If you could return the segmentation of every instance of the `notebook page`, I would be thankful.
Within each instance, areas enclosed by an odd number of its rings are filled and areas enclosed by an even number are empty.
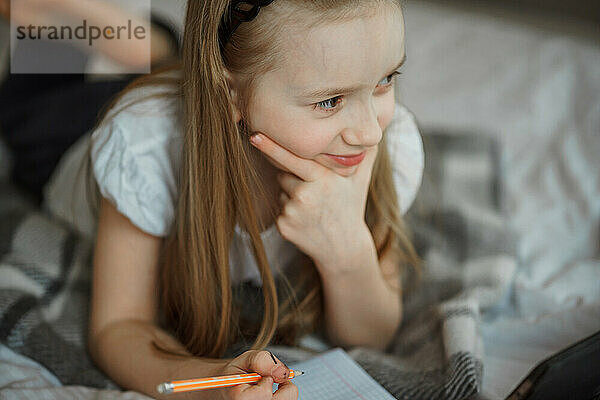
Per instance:
[[[395,400],[395,398],[370,376],[340,347],[320,354],[314,358],[303,362],[287,364],[289,368],[306,372],[305,374],[291,380],[299,387],[299,400],[350,400],[354,399],[365,400]]]

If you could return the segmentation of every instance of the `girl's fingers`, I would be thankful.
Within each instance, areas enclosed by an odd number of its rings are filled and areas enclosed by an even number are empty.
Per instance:
[[[251,399],[258,398],[281,400],[297,400],[299,395],[298,387],[290,381],[287,380],[278,384],[277,390],[273,393],[273,388],[274,380],[270,377],[264,377],[256,384],[243,384],[230,388],[229,396],[233,398],[247,398]]]
[[[238,385],[222,389],[215,389],[218,390],[222,390],[226,391],[227,396],[225,396],[225,398],[232,399],[240,398],[242,393],[256,385],[250,384],[240,384]]]
[[[280,193],[279,200],[281,205],[284,205],[290,201],[290,197],[283,191]]]
[[[264,376],[258,383],[254,385],[245,385],[246,387],[240,391],[249,398],[266,398],[273,393],[273,385],[274,381],[271,376]],[[260,397],[251,397],[252,394],[260,395]]]
[[[278,389],[273,393],[273,399],[278,400],[297,400],[299,395],[298,387],[290,381],[286,381],[278,385]]]
[[[294,193],[296,187],[302,183],[299,179],[292,174],[281,172],[277,174],[277,179],[280,186],[283,192],[284,192],[290,196]]]
[[[316,180],[320,176],[323,171],[324,167],[317,162],[299,157],[278,144],[263,134],[258,133],[251,136],[250,141],[254,146],[280,164],[286,167],[291,172],[296,175],[301,179],[308,182]]]
[[[268,376],[264,377],[259,381],[255,387],[258,391],[270,394],[274,393],[273,392],[273,385],[274,381],[272,377],[271,376]]]
[[[282,362],[270,352],[265,350],[249,350],[236,358],[235,361],[236,366],[245,371],[253,371],[263,376],[271,376],[275,382],[280,382],[286,379],[289,375],[289,370],[286,365]]]

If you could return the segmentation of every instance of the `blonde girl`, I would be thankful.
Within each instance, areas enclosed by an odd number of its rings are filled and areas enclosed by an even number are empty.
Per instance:
[[[297,387],[286,379],[288,368],[264,348],[270,344],[295,345],[305,334],[322,332],[332,345],[386,348],[401,322],[400,266],[416,265],[417,259],[400,218],[412,201],[422,176],[422,145],[413,119],[406,109],[395,103],[393,83],[405,56],[403,17],[397,0],[287,0],[235,2],[228,0],[189,0],[186,18],[182,59],[168,69],[137,80],[115,100],[90,138],[76,145],[69,162],[87,161],[99,208],[86,228],[84,210],[75,203],[70,214],[58,205],[58,192],[79,195],[80,184],[69,191],[56,182],[48,191],[49,207],[95,239],[93,290],[89,332],[89,351],[99,366],[121,386],[158,397],[155,386],[163,381],[256,371],[264,377],[261,383],[187,394],[192,399],[297,399]],[[260,307],[247,307],[251,300],[236,289],[249,282],[258,290]],[[273,394],[272,382],[281,383]]]

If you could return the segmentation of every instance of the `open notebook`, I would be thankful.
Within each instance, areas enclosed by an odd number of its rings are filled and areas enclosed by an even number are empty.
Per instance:
[[[340,347],[323,353],[309,360],[297,363],[287,364],[290,369],[305,371],[305,374],[292,380],[299,390],[299,400],[350,400],[354,399],[369,400],[396,400],[388,392],[371,377]]]

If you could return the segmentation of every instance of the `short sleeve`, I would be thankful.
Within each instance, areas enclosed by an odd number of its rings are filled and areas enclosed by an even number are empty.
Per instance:
[[[402,214],[405,214],[413,203],[421,184],[424,166],[424,156],[423,143],[413,114],[400,104],[396,104],[394,115],[392,121],[386,130],[386,138],[393,171],[393,180],[398,197],[399,205]]]
[[[121,118],[117,117],[104,121],[100,127],[92,133],[91,156],[94,177],[103,196],[114,204],[118,211],[124,215],[136,226],[146,233],[162,237],[167,236],[174,219],[176,188],[172,162],[169,148],[170,144],[169,139],[152,134],[152,127],[156,128],[158,122],[141,118]]]

